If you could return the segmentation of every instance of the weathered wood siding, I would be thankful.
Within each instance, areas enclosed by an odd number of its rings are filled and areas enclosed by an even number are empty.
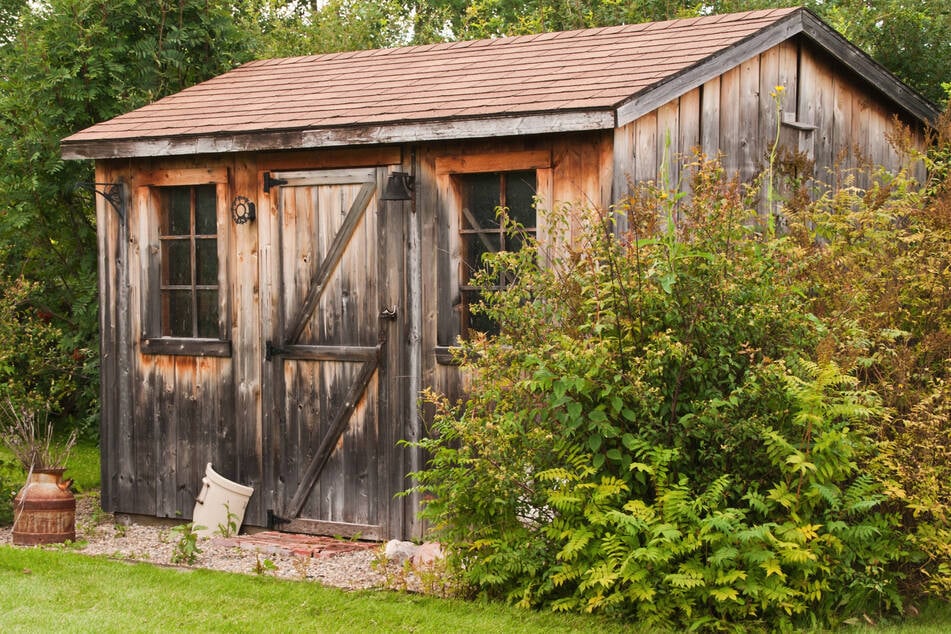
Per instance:
[[[131,165],[118,162],[97,164],[97,182],[123,182],[126,196],[124,217],[103,202],[97,203],[100,249],[104,255],[100,276],[102,341],[103,449],[103,507],[110,511],[189,519],[207,462],[212,462],[226,477],[247,482],[254,482],[254,450],[244,446],[243,428],[236,415],[235,359],[242,356],[205,356],[172,349],[159,352],[147,350],[148,321],[154,317],[154,254],[158,251],[156,211],[149,187],[155,185],[214,183],[219,191],[218,212],[220,319],[231,342],[239,340],[236,333],[250,322],[233,306],[233,289],[238,279],[249,279],[245,264],[234,256],[245,253],[246,245],[239,251],[225,196],[231,189],[229,183],[230,165],[194,159],[169,162],[141,161]],[[258,514],[251,507],[249,517]],[[260,408],[250,404],[250,412]]]
[[[816,187],[835,186],[829,179],[836,168],[855,168],[873,163],[894,170],[901,167],[901,159],[887,139],[897,131],[892,107],[873,98],[868,86],[834,66],[826,55],[803,40],[792,39],[744,62],[614,132],[615,159],[614,190],[622,196],[633,182],[651,181],[671,189],[679,186],[689,191],[689,174],[681,174],[681,165],[693,161],[697,150],[710,157],[719,155],[728,174],[738,174],[745,181],[751,180],[765,168],[774,142],[815,162],[813,176]],[[857,174],[857,184],[868,185],[867,174]],[[914,173],[919,179],[924,177],[923,166],[917,165]],[[776,87],[784,87],[778,97],[781,110],[777,114]],[[914,134],[921,144],[920,131]]]
[[[300,464],[278,465],[276,461],[303,462],[316,451],[306,420],[292,434],[282,425],[299,419],[274,410],[275,365],[265,358],[265,343],[276,334],[276,315],[282,300],[278,266],[291,276],[297,262],[282,262],[271,216],[277,212],[261,189],[265,171],[389,166],[397,169],[403,160],[399,147],[350,150],[97,162],[97,182],[124,183],[124,216],[101,199],[97,201],[100,267],[102,385],[103,507],[112,512],[189,519],[207,461],[226,478],[255,487],[245,518],[246,525],[266,526],[269,510],[279,510],[288,484],[280,479]],[[404,334],[414,317],[402,299],[410,293],[404,265],[408,211],[373,203],[370,220],[362,230],[385,236],[392,244],[385,258],[353,253],[343,266],[353,272],[359,285],[372,290],[383,271],[392,290],[379,296],[399,310],[397,321],[387,323],[389,344],[382,361],[387,373],[370,377],[372,396],[355,404],[358,420],[362,409],[385,410],[388,418],[377,421],[373,446],[360,446],[362,431],[350,430],[330,462],[356,464],[356,472],[366,472],[375,461],[386,469],[368,483],[351,482],[333,503],[338,505],[352,493],[353,509],[329,511],[351,521],[379,522],[390,535],[403,536],[407,519],[416,516],[392,495],[406,487],[406,451],[396,441],[416,433],[415,398],[406,390],[409,340]],[[215,183],[218,193],[220,318],[225,329],[224,347],[149,339],[149,321],[156,318],[153,297],[157,275],[154,263],[159,247],[156,201],[150,186]],[[323,378],[304,374],[291,362],[281,376],[304,399],[321,391]],[[235,196],[246,196],[257,204],[258,221],[241,225],[232,222],[230,206]],[[366,485],[383,503],[371,510],[361,501]],[[333,324],[306,323],[305,332],[321,331],[327,343]],[[306,502],[305,513],[320,509],[319,493]],[[385,172],[379,172],[378,189],[385,180]],[[323,306],[324,318],[334,311]]]

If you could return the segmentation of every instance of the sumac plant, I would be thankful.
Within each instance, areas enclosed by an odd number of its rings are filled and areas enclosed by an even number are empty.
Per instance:
[[[863,468],[876,450],[871,431],[889,416],[878,397],[832,358],[814,356],[828,329],[813,313],[798,242],[774,234],[773,223],[757,216],[744,188],[724,176],[716,161],[695,164],[690,201],[661,190],[643,189],[611,214],[565,208],[546,214],[547,240],[543,246],[523,236],[525,249],[487,256],[482,311],[498,324],[499,334],[460,341],[459,359],[472,387],[465,403],[453,403],[432,392],[425,397],[435,413],[430,437],[420,442],[431,458],[416,480],[429,501],[423,512],[449,552],[449,563],[470,591],[530,607],[608,614],[663,629],[768,629],[834,625],[865,614],[870,617],[902,608],[901,565],[907,546],[883,484]],[[502,290],[491,290],[503,271],[510,284]]]

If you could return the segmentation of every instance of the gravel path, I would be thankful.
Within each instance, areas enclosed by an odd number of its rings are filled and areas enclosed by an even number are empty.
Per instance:
[[[373,568],[373,560],[382,560],[382,547],[320,558],[295,556],[240,547],[219,538],[198,540],[201,551],[192,567],[247,574],[264,574],[281,578],[315,581],[323,585],[349,589],[366,589],[392,586],[392,572],[398,565],[390,563],[390,584],[386,575]],[[169,526],[158,526],[142,524],[121,525],[116,522],[114,516],[100,511],[98,494],[84,494],[77,497],[76,529],[77,537],[75,551],[86,554],[171,565],[181,535]],[[0,544],[11,544],[12,527],[1,527],[0,532]],[[410,589],[417,584],[410,582]]]

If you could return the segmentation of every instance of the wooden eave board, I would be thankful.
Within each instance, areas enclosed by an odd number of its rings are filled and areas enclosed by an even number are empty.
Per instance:
[[[777,9],[652,23],[516,37],[251,62],[222,75],[137,110],[76,133],[63,141],[63,158],[97,158],[284,149],[516,135],[606,129],[622,125],[784,39],[803,31],[805,24],[833,43],[833,54],[842,54],[843,41],[804,9]]]

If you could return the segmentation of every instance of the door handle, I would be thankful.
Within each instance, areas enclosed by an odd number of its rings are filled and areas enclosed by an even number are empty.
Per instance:
[[[384,307],[380,314],[381,319],[392,321],[396,320],[398,313],[396,305],[395,304],[392,308],[388,307]]]

